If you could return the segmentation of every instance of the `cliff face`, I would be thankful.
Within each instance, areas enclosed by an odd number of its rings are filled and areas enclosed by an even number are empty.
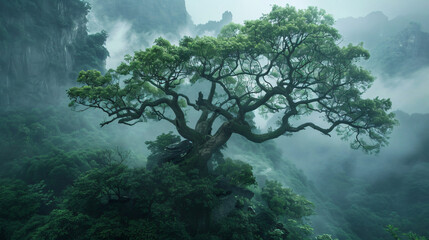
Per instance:
[[[220,21],[210,21],[205,24],[200,24],[195,26],[195,31],[197,35],[203,35],[207,33],[212,33],[210,34],[216,35],[220,32],[223,27],[224,26],[232,22],[232,20],[233,16],[231,12],[227,11],[225,12],[224,12]]]
[[[86,28],[86,15],[89,10],[89,5],[79,0],[38,0],[34,1],[19,0],[15,1],[0,1],[0,52],[0,106],[17,106],[50,101],[64,95],[65,86],[75,81],[79,68],[95,68],[104,71],[104,62],[107,56],[107,51],[103,46],[105,39],[105,34],[88,35]],[[89,46],[95,48],[88,51]]]
[[[408,26],[398,33],[388,38],[373,49],[374,57],[373,62],[376,67],[383,71],[386,75],[391,76],[398,75],[405,76],[418,70],[429,66],[429,33],[423,32],[418,24],[414,23],[410,23]]]
[[[390,20],[382,12],[374,12],[362,18],[350,18],[340,19],[336,22],[336,26],[342,35],[344,44],[352,43],[356,44],[363,42],[365,47],[370,51],[371,57],[366,66],[367,67],[389,77],[396,76],[405,76],[429,65],[429,34],[422,29],[420,24],[413,21],[413,19],[405,17],[400,17]]]
[[[82,0],[36,0],[32,1],[24,0],[0,0],[0,106],[17,106],[55,101],[61,96],[65,96],[65,89],[75,82],[79,71],[89,69],[105,70],[105,61],[109,53],[104,46],[107,36],[106,32],[88,35],[87,26],[87,15],[90,10],[89,4]],[[172,34],[176,36],[180,36],[180,31],[184,29],[201,34],[202,30],[217,33],[222,26],[230,22],[232,17],[230,13],[223,16],[221,21],[199,26],[195,26],[186,10],[185,0],[125,0],[121,1],[113,0],[89,0],[93,12],[101,23],[101,29],[108,29],[112,22],[122,20],[132,23],[132,30],[139,33],[151,32]]]

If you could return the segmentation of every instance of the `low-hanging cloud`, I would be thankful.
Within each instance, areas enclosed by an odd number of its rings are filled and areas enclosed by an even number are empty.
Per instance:
[[[390,98],[392,102],[392,110],[400,110],[409,113],[429,113],[429,65],[427,67],[406,75],[406,76],[380,77],[375,81],[372,87],[367,91],[366,96],[372,98],[379,96],[383,98]],[[394,83],[396,84],[389,84]]]
[[[179,35],[157,32],[158,31],[143,33],[136,32],[133,28],[133,24],[128,21],[122,20],[116,20],[105,25],[105,29],[108,33],[109,36],[106,42],[106,47],[110,53],[110,57],[108,58],[106,63],[107,69],[117,67],[123,60],[125,55],[129,54],[132,55],[135,51],[142,50],[146,48],[151,46],[157,38],[161,37],[167,39],[174,44],[178,44],[181,36],[189,35],[189,29],[184,28]]]

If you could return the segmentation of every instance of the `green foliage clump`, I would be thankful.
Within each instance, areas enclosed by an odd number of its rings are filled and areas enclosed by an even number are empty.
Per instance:
[[[21,180],[15,179],[0,179],[0,231],[2,239],[22,239],[20,238],[12,238],[12,236],[20,232],[23,227],[28,223],[33,221],[32,219],[39,214],[48,212],[52,209],[50,205],[52,205],[52,192],[46,190],[46,187],[43,182],[32,185],[28,185]]]
[[[41,201],[40,196],[37,192],[32,192],[30,187],[20,180],[12,180],[2,179],[0,182],[0,218],[12,220],[18,220],[27,219],[36,213],[41,205]]]
[[[216,200],[213,182],[208,179],[201,179],[191,173],[187,175],[178,168],[178,166],[167,163],[151,171],[143,169],[131,169],[122,164],[114,164],[98,169],[91,170],[76,180],[72,187],[65,193],[64,208],[84,214],[94,219],[97,223],[87,230],[92,239],[104,239],[100,235],[111,236],[116,235],[122,239],[132,239],[130,233],[124,229],[130,229],[140,222],[145,225],[133,230],[133,234],[140,232],[147,235],[151,235],[156,239],[189,239],[189,230],[195,227],[195,218],[202,212],[206,212],[215,205]],[[102,231],[96,229],[110,229]],[[133,220],[131,223],[125,219]]]
[[[315,240],[339,240],[337,239],[333,239],[331,235],[327,234],[325,234],[317,236]]]
[[[161,135],[157,136],[155,141],[146,141],[145,143],[147,146],[148,150],[149,150],[153,153],[161,152],[162,151],[169,145],[176,143],[180,141],[180,137],[176,135],[172,134],[174,133],[170,131],[168,134],[162,133]]]
[[[401,239],[408,240],[425,240],[429,239],[423,236],[419,236],[418,234],[412,232],[406,233],[401,233],[399,229],[391,225],[389,225],[386,227],[386,231],[396,240],[403,240]],[[402,236],[406,238],[404,238],[400,237]]]
[[[104,46],[106,42],[108,36],[106,31],[102,31],[99,33],[91,34],[81,38],[76,39],[74,43],[69,46],[70,49],[73,53],[74,61],[73,72],[77,73],[82,70],[96,69],[101,71],[105,71],[105,61],[109,54],[107,50]],[[69,78],[76,79],[77,75],[78,74],[74,74]]]
[[[276,216],[285,215],[292,219],[299,219],[305,216],[310,216],[313,212],[313,204],[301,196],[294,194],[292,190],[288,188],[283,188],[279,182],[273,181],[267,181],[265,186],[262,189],[261,197],[266,201],[269,208]]]
[[[89,217],[79,213],[77,214],[73,212],[66,209],[54,209],[45,219],[45,223],[37,228],[30,234],[32,239],[84,239],[84,234],[82,230],[87,229],[91,224]]]
[[[102,151],[109,145],[106,139],[105,133],[91,126],[87,119],[78,118],[69,111],[62,111],[63,109],[57,109],[49,108],[37,108],[26,111],[22,111],[16,110],[0,113],[0,120],[2,123],[0,126],[0,157],[2,160],[0,163],[0,176],[12,178],[20,178],[31,184],[35,184],[43,180],[50,187],[56,186],[56,191],[64,188],[68,185],[81,173],[95,167],[103,161],[105,153]]]
[[[219,225],[218,232],[220,239],[245,240],[250,239],[248,240],[262,239],[260,235],[257,223],[253,220],[256,219],[249,212],[240,210],[235,210],[228,215]]]
[[[147,158],[147,162],[146,166],[149,170],[153,168],[159,164],[159,158],[158,154],[164,152],[165,148],[170,145],[173,144],[180,142],[181,138],[179,136],[175,135],[170,131],[169,133],[163,133],[155,138],[157,139],[153,141],[145,141],[145,145],[146,144],[148,149],[151,153]]]
[[[215,173],[222,176],[229,182],[234,185],[242,187],[248,186],[256,184],[256,180],[252,172],[252,166],[244,162],[238,160],[234,160],[227,158],[221,163],[216,167]]]

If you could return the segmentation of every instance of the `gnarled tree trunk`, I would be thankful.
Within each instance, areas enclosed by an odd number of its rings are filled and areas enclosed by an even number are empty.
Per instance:
[[[209,162],[213,154],[221,148],[230,138],[232,134],[231,128],[229,123],[224,123],[217,131],[213,136],[207,135],[200,141],[193,142],[193,148],[189,155],[188,159],[185,161],[186,167],[199,169],[201,176],[207,176],[209,172],[208,166],[208,162]]]

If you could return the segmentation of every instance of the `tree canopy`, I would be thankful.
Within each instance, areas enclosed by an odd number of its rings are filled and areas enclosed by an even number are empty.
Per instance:
[[[193,143],[196,155],[200,159],[208,159],[214,151],[226,143],[233,133],[238,134],[253,142],[262,142],[309,128],[328,135],[335,130],[345,138],[352,138],[352,147],[371,152],[376,151],[387,142],[387,136],[396,122],[392,113],[388,113],[391,103],[389,99],[367,99],[362,96],[374,80],[370,73],[357,64],[360,59],[369,59],[369,53],[360,45],[339,46],[341,36],[333,26],[334,18],[313,6],[305,10],[298,10],[290,6],[282,7],[274,6],[271,12],[256,20],[246,21],[244,25],[232,24],[225,26],[217,37],[184,37],[177,46],[159,37],[151,48],[135,52],[134,56],[126,56],[124,62],[114,70],[110,70],[105,75],[93,70],[80,72],[78,81],[85,86],[68,89],[72,107],[82,106],[101,109],[110,117],[100,125],[116,122],[131,125],[151,119],[167,121],[174,125],[181,136]],[[252,118],[255,113],[280,115],[277,126],[263,133],[255,129]],[[189,116],[195,113],[199,115],[198,119],[194,121]],[[312,121],[313,116],[319,117],[325,121]]]

